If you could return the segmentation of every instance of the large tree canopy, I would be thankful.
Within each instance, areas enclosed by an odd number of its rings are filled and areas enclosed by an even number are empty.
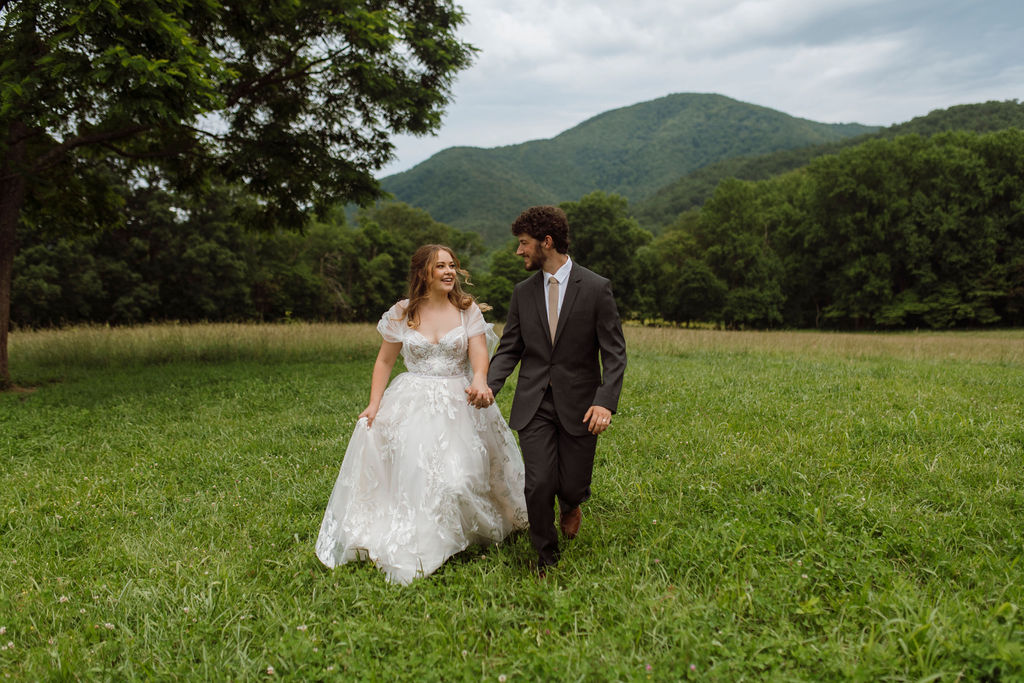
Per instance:
[[[0,0],[0,387],[10,383],[7,360],[11,278],[18,224],[30,222],[58,230],[116,220],[117,194],[107,190],[141,167],[159,167],[161,181],[201,188],[210,174],[246,186],[259,202],[258,218],[277,225],[297,225],[313,210],[342,200],[365,202],[381,194],[372,174],[391,158],[393,132],[427,133],[438,126],[455,74],[470,63],[473,49],[455,35],[465,16],[450,0],[271,0],[259,3],[233,0]]]

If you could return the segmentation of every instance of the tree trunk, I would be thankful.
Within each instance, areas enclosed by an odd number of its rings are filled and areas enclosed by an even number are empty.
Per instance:
[[[9,368],[8,355],[8,336],[10,325],[11,295],[17,226],[25,196],[26,182],[24,171],[27,130],[22,124],[15,122],[7,132],[9,140],[14,142],[6,148],[7,156],[0,165],[0,391],[9,389],[12,385]]]

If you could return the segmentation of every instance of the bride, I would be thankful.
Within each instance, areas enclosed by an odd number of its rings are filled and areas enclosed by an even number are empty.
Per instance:
[[[317,557],[330,568],[358,559],[372,561],[391,582],[405,584],[435,571],[446,559],[473,544],[498,543],[514,530],[527,527],[524,493],[524,467],[514,437],[493,401],[481,409],[470,406],[466,394],[487,394],[488,338],[497,341],[478,304],[461,288],[460,277],[466,275],[451,249],[437,244],[418,248],[411,260],[408,298],[396,303],[382,317],[377,327],[383,339],[373,370],[369,404],[359,416],[325,512],[316,545]],[[408,370],[387,383],[400,352]]]

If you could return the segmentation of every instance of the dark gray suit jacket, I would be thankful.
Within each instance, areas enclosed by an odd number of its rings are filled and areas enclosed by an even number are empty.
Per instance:
[[[626,352],[620,321],[609,281],[573,262],[553,345],[550,339],[544,290],[544,272],[540,271],[514,288],[503,334],[488,371],[488,384],[496,395],[517,364],[522,363],[508,423],[515,430],[523,429],[533,417],[550,382],[555,408],[564,428],[571,434],[581,436],[588,433],[583,417],[590,405],[598,405],[616,412],[626,364]]]

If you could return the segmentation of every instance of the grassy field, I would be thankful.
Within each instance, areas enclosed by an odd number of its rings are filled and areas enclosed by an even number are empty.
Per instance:
[[[531,574],[532,552],[525,536],[460,554],[431,577],[404,588],[389,585],[365,563],[327,571],[313,555],[313,542],[355,418],[364,405],[377,339],[372,326],[165,326],[120,330],[89,328],[12,335],[10,360],[19,391],[0,395],[0,677],[15,680],[125,679],[456,680],[1024,680],[1024,332],[872,335],[725,332],[627,328],[630,362],[620,413],[599,445],[593,499],[586,505],[583,529],[545,583]],[[511,393],[499,396],[506,416]]]

